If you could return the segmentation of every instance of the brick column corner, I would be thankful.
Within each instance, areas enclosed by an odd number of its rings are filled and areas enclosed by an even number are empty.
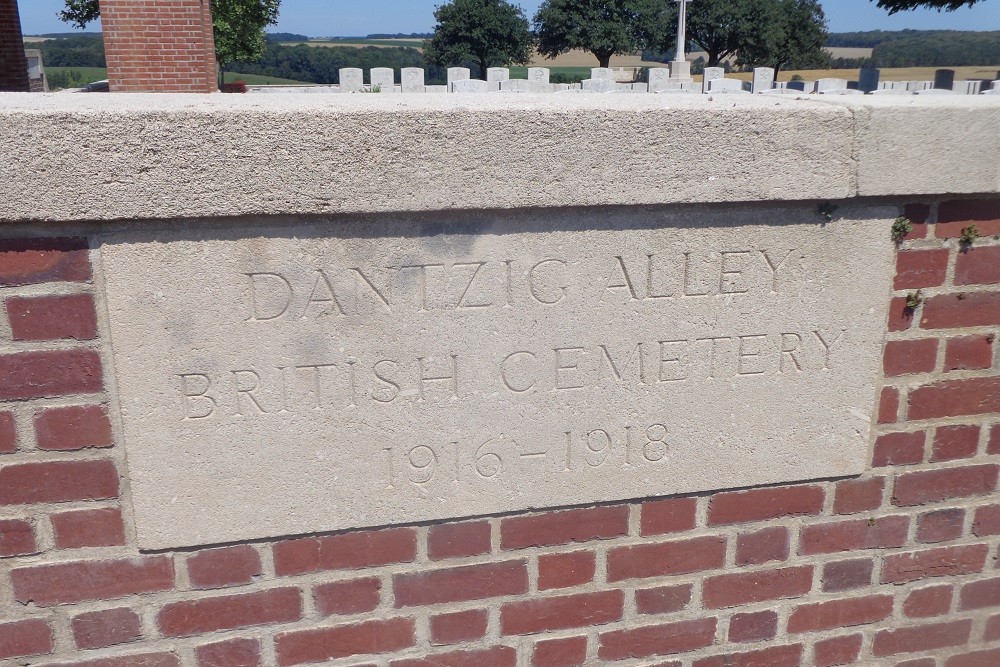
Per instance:
[[[114,92],[150,92],[205,93],[218,91],[217,72],[210,0],[174,0],[168,3],[153,3],[142,0],[101,0],[101,11],[110,89]]]
[[[29,92],[30,88],[23,39],[20,22],[17,0],[0,0],[0,92]]]

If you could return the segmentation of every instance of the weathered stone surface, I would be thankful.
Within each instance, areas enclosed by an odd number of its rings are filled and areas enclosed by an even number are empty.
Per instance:
[[[890,208],[843,208],[825,225],[812,206],[742,206],[723,208],[620,208],[509,214],[485,212],[368,218],[266,228],[250,225],[121,231],[100,240],[132,496],[141,547],[154,549],[328,530],[854,474],[864,467],[890,285],[873,284],[869,276],[891,275]]]

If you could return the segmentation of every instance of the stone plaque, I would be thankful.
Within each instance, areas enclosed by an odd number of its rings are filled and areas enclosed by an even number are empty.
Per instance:
[[[857,474],[865,468],[890,285],[894,209],[842,208],[829,224],[810,206],[601,209],[508,214],[478,213],[372,219],[277,227],[229,226],[125,231],[101,239],[117,386],[139,542],[144,549],[159,549]]]

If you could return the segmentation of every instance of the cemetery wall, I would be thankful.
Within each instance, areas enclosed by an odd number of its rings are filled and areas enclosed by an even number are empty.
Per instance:
[[[177,665],[525,665],[814,666],[972,667],[1000,663],[1000,360],[1000,168],[996,163],[1000,107],[977,100],[851,102],[616,100],[356,101],[156,99],[126,96],[69,105],[53,97],[0,99],[0,570],[0,665],[172,666]],[[784,216],[807,216],[817,236],[854,214],[861,222],[859,247],[878,243],[888,257],[862,278],[888,307],[875,352],[881,361],[857,474],[672,495],[628,491],[611,501],[569,505],[556,497],[534,510],[472,516],[457,506],[449,519],[151,549],[142,545],[136,519],[138,479],[131,477],[123,394],[117,306],[125,288],[106,272],[115,234],[147,233],[165,244],[178,229],[190,239],[207,230],[365,224],[376,238],[407,213],[444,228],[456,217],[487,217],[500,227],[530,215],[591,220],[662,214],[689,217],[696,236],[711,210],[781,230]],[[892,248],[887,229],[900,216],[913,228]],[[180,284],[167,278],[147,292],[155,305]],[[980,235],[969,245],[959,238],[974,224]],[[139,420],[150,431],[160,424],[152,413]],[[191,454],[178,445],[177,466]],[[267,489],[248,489],[248,503]]]

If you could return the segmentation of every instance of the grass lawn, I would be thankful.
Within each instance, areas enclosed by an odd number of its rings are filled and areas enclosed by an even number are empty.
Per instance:
[[[46,73],[52,85],[67,77],[65,87],[81,87],[93,82],[107,79],[107,68],[71,67],[46,67]],[[226,82],[232,82],[238,80],[242,80],[251,85],[313,85],[308,83],[289,79],[251,74],[243,74],[232,72],[227,72],[225,78]]]

